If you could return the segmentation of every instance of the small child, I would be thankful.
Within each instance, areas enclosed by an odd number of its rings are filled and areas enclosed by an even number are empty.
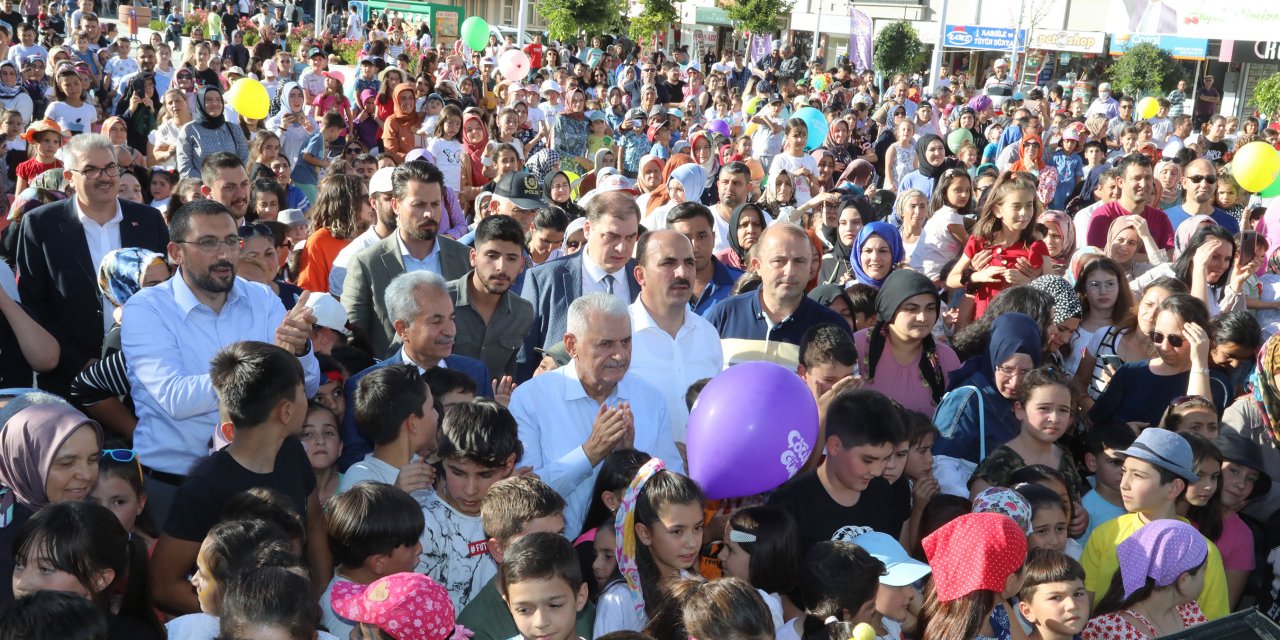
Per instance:
[[[456,106],[450,105],[443,109],[434,127],[429,130],[424,127],[423,131],[431,133],[424,146],[436,160],[435,164],[444,175],[445,186],[456,191],[461,190],[462,165],[461,160],[464,152],[461,140],[463,114]]]
[[[1089,621],[1089,597],[1084,585],[1084,570],[1077,561],[1060,552],[1047,549],[1034,549],[1028,553],[1024,569],[1024,582],[1019,594],[1018,608],[1023,618],[1036,629],[1027,636],[1028,640],[1072,640],[1078,636]]]
[[[505,551],[501,571],[498,575],[499,589],[523,640],[574,640],[579,637],[576,625],[577,615],[588,604],[587,589],[576,554],[571,543],[560,534],[549,532],[534,532],[519,538]]]
[[[933,463],[932,446],[939,433],[930,416],[915,411],[906,411],[904,415],[904,424],[906,431],[908,451],[903,473],[911,483],[911,514],[900,542],[905,545],[918,538],[920,525],[925,509],[929,502],[940,490],[940,486],[933,474]]]
[[[917,594],[914,584],[929,576],[931,572],[930,566],[911,558],[899,543],[889,535],[864,528],[852,528],[845,533],[855,534],[846,539],[860,547],[885,564],[885,571],[879,578],[879,584],[874,602],[875,608],[869,623],[876,632],[877,638],[889,640],[902,640],[904,623],[909,621],[914,622],[911,605]]]
[[[855,624],[871,621],[875,614],[875,603],[880,585],[879,578],[887,572],[884,562],[856,544],[842,540],[819,542],[807,553],[801,566],[800,584],[797,605],[803,608],[804,614],[802,637],[806,640],[824,640],[830,637],[834,626],[842,622]]]
[[[784,134],[783,101],[780,95],[772,94],[767,98],[768,105],[760,108],[749,120],[749,124],[755,125],[755,130],[751,135],[751,156],[759,160],[763,168],[768,170],[773,156],[777,155],[781,150]]]
[[[17,166],[29,158],[28,146],[24,136],[24,119],[21,113],[15,110],[7,110],[2,113],[3,123],[3,138],[0,145],[0,153],[3,153],[6,176],[12,184],[17,182],[16,170]]]
[[[858,355],[852,338],[847,330],[828,324],[818,324],[809,328],[802,337],[799,347],[797,373],[809,389],[815,400],[825,404],[832,394],[828,394],[836,384],[855,375]],[[818,442],[823,441],[825,434],[820,430]]]
[[[486,552],[488,540],[481,517],[481,507],[494,483],[511,475],[516,461],[524,454],[515,419],[506,408],[491,400],[481,399],[456,405],[446,412],[440,431],[438,454],[444,473],[443,482],[438,491],[429,492],[419,499],[427,523],[421,539],[422,551],[416,571],[432,577],[448,590],[457,610],[462,610],[471,600],[497,573],[497,568]]]
[[[160,167],[153,167],[149,187],[151,200],[150,205],[158,210],[164,211],[167,207],[177,181],[177,174],[173,170]]]
[[[425,527],[422,512],[415,499],[387,484],[375,482],[363,482],[334,498],[326,510],[324,524],[337,569],[321,599],[322,622],[330,632],[343,638],[348,637],[356,624],[354,620],[338,617],[330,601],[333,592],[345,584],[367,585],[383,577],[414,570],[421,548],[419,540]]]
[[[805,152],[808,136],[808,128],[804,121],[799,119],[791,119],[786,123],[781,152],[773,158],[769,166],[768,178],[770,182],[780,173],[786,171],[793,179],[796,201],[802,203],[808,202],[812,195],[811,181],[818,173],[817,160]]]
[[[339,418],[332,408],[313,400],[308,403],[308,409],[299,438],[303,445],[316,477],[316,484],[322,508],[336,495],[343,475],[337,471],[337,461],[342,451],[342,444],[338,430]]]
[[[113,512],[127,531],[140,537],[149,551],[158,537],[158,532],[146,508],[147,502],[147,493],[144,487],[143,473],[134,450],[123,448],[122,443],[107,442],[104,446],[99,459],[99,473],[98,480],[90,497],[91,501],[105,506]]]
[[[1067,546],[1072,542],[1067,535],[1067,512],[1060,496],[1051,489],[1040,484],[1024,483],[1016,486],[1016,491],[1025,500],[1032,512],[1031,531],[1028,536],[1029,549],[1047,549],[1066,554],[1074,559],[1078,557],[1082,549],[1077,542],[1072,549]]]
[[[477,385],[471,377],[459,371],[442,367],[436,367],[423,374],[424,379],[431,390],[433,397],[438,399],[443,409],[447,412],[449,408],[455,405],[473,401],[477,396]]]
[[[453,606],[446,589],[425,575],[403,572],[381,578],[367,585],[344,583],[336,585],[331,596],[332,607],[336,614],[358,623],[351,636],[368,640],[463,640],[471,634],[457,625]]]
[[[308,200],[315,200],[321,171],[328,168],[332,162],[326,150],[328,146],[339,138],[346,126],[345,121],[340,114],[330,112],[323,116],[321,129],[311,135],[300,156],[298,165],[293,169],[291,180],[306,195]]]
[[[660,159],[664,162],[670,158],[671,152],[669,148],[672,132],[667,126],[665,122],[660,122],[649,125],[647,132],[647,138],[651,145],[649,149],[648,154]]]
[[[337,416],[341,417],[346,415],[346,397],[344,391],[345,382],[348,376],[346,371],[339,362],[330,356],[318,353],[317,358],[321,372],[320,384],[315,395],[312,400],[328,408]]]
[[[1124,461],[1120,453],[1132,445],[1136,436],[1131,427],[1122,422],[1095,423],[1087,433],[1087,448],[1084,458],[1085,467],[1094,474],[1089,479],[1092,489],[1083,496],[1082,503],[1089,516],[1089,525],[1081,540],[1087,540],[1093,530],[1103,523],[1126,513],[1120,492]]]
[[[869,284],[857,283],[847,287],[845,292],[849,298],[855,325],[854,332],[874,327],[877,317],[875,306],[875,301],[879,290]]]
[[[1072,427],[1077,398],[1073,383],[1060,368],[1046,368],[1030,371],[1018,385],[1014,413],[1021,423],[1021,430],[1018,436],[991,452],[976,468],[969,484],[971,497],[989,486],[1010,486],[1010,475],[1016,470],[1029,465],[1041,464],[1060,471],[1069,478],[1069,483],[1078,486],[1076,467],[1069,451],[1055,443]]]
[[[1068,479],[1064,473],[1049,466],[1037,464],[1023,467],[1013,472],[1009,477],[1009,485],[1020,486],[1025,483],[1034,483],[1052,490],[1058,497],[1069,523],[1068,536],[1079,536],[1086,528],[1083,509],[1079,504],[1078,483]],[[1074,540],[1068,540],[1068,546],[1074,544]],[[1078,555],[1078,550],[1067,552]]]
[[[351,102],[343,93],[344,75],[338,70],[327,70],[322,72],[325,79],[323,92],[315,98],[313,103],[314,111],[314,117],[321,118],[331,113],[335,113],[341,116],[344,122],[349,122],[351,118]]]
[[[438,418],[429,386],[416,374],[414,365],[390,365],[370,372],[360,379],[354,394],[354,418],[359,431],[373,446],[373,451],[351,466],[341,478],[339,493],[365,480],[393,484],[404,492],[426,491],[434,484],[436,473],[434,468],[423,461],[423,453],[430,453],[437,440]]]
[[[614,137],[603,112],[597,111],[591,113],[588,138],[588,157],[594,157],[597,150],[604,149],[612,149],[614,145]],[[603,167],[594,167],[598,170]]]
[[[47,118],[32,123],[21,138],[26,142],[30,158],[16,166],[16,179],[15,194],[21,194],[34,179],[47,170],[60,168],[64,165],[55,157],[63,142],[62,128],[53,120]]]

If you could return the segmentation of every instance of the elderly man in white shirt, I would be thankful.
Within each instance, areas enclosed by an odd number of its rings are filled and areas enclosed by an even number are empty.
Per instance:
[[[583,522],[602,461],[617,449],[633,448],[663,459],[671,470],[684,474],[684,464],[672,436],[666,400],[660,391],[629,371],[632,349],[631,324],[626,303],[614,295],[596,291],[578,298],[569,306],[565,347],[572,359],[568,365],[534,378],[514,389],[509,408],[519,424],[519,435],[525,450],[520,466],[532,466],[533,471],[566,499],[565,536],[573,540],[584,528]]]
[[[636,278],[640,285],[640,296],[630,306],[633,355],[630,372],[654,386],[665,395],[674,441],[684,443],[689,413],[685,399],[689,386],[700,379],[714,377],[723,367],[723,352],[718,332],[711,324],[691,310],[689,304],[692,294],[692,281],[696,269],[691,242],[681,233],[671,230],[660,230],[644,235],[637,244]]]

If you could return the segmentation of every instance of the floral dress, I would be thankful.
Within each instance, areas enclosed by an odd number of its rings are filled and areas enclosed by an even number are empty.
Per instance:
[[[589,130],[589,121],[585,118],[576,118],[560,115],[555,118],[554,127],[554,138],[555,148],[561,157],[559,168],[565,171],[570,171],[576,174],[584,171],[575,158],[587,156],[587,138]]]
[[[1158,637],[1159,633],[1146,617],[1130,609],[1120,612],[1114,612],[1091,619],[1081,634],[1082,640],[1146,640]],[[1182,618],[1183,628],[1188,628],[1208,621],[1196,602],[1192,601],[1178,606],[1177,610]],[[1136,621],[1140,626],[1135,626],[1130,620]]]

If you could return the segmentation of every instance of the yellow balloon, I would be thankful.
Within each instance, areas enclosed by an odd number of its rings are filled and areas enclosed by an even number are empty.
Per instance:
[[[758,104],[761,98],[757,96],[750,99],[747,102],[744,106],[744,110],[749,116],[754,114],[758,108]]]
[[[1139,117],[1143,119],[1151,118],[1156,116],[1159,109],[1159,105],[1157,99],[1150,97],[1144,97],[1137,103],[1136,107]]]
[[[258,120],[265,119],[269,113],[270,99],[265,88],[259,81],[249,78],[241,78],[233,83],[226,97],[228,103],[235,112],[246,118]]]
[[[1231,163],[1233,175],[1238,185],[1243,189],[1252,193],[1260,192],[1270,186],[1280,172],[1280,152],[1265,142],[1257,141],[1248,144],[1236,152]]]

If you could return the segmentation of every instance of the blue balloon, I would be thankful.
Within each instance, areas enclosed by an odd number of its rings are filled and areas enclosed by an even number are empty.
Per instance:
[[[805,151],[810,152],[822,146],[825,142],[829,127],[825,117],[820,110],[812,107],[803,107],[790,117],[793,119],[799,119],[806,124],[808,135]]]

